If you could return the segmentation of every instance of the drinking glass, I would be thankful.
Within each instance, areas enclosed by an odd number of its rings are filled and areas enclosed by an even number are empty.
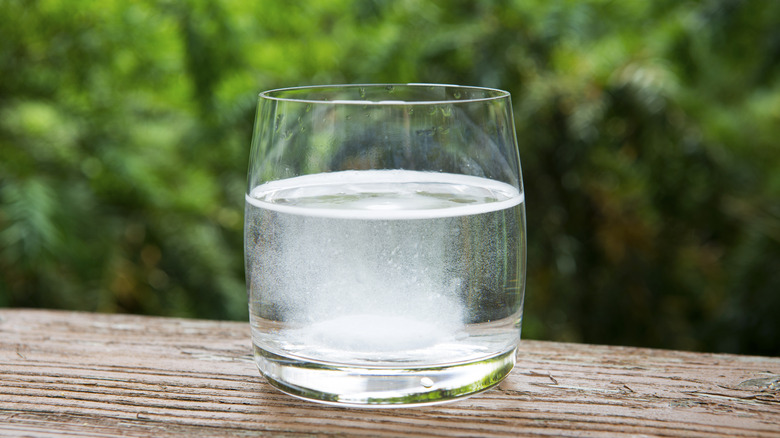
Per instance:
[[[494,89],[430,84],[320,86],[280,89],[260,93],[251,151],[245,209],[245,261],[254,356],[260,371],[273,386],[294,396],[337,405],[378,406],[429,404],[458,399],[486,390],[500,382],[512,369],[520,336],[525,277],[526,252],[524,195],[509,92]]]

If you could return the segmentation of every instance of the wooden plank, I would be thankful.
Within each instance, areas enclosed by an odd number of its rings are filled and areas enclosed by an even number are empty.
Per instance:
[[[389,409],[363,409],[332,407],[299,400],[278,392],[262,380],[250,356],[249,324],[243,323],[53,311],[0,309],[0,436],[264,436],[498,436],[665,436],[780,437],[780,359],[772,358],[528,341],[523,341],[515,371],[496,388],[465,400],[437,406]]]

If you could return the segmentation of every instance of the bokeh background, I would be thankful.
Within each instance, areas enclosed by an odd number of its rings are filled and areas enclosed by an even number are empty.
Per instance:
[[[247,318],[242,239],[245,177],[257,92],[271,88],[311,84],[434,82],[497,87],[512,92],[525,183],[529,231],[529,265],[524,338],[770,355],[780,355],[780,4],[771,0],[646,1],[462,0],[370,0],[292,1],[174,0],[104,1],[0,0],[0,307],[39,307],[239,320]]]

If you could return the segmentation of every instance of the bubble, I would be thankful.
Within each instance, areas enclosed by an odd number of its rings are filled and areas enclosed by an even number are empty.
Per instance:
[[[430,378],[428,377],[424,377],[420,379],[420,382],[423,387],[428,388],[432,387],[434,385],[434,381]]]

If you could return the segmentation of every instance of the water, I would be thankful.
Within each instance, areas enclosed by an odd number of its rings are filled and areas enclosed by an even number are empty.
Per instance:
[[[362,369],[424,369],[490,362],[500,356],[499,372],[508,372],[514,362],[514,350],[519,339],[523,295],[524,243],[523,196],[515,187],[487,179],[449,174],[393,170],[375,170],[326,173],[282,180],[255,187],[246,198],[246,256],[252,330],[258,364],[268,379],[290,393],[290,381],[313,362],[323,367],[358,367]],[[443,381],[452,378],[429,373],[415,379],[413,386],[441,392]],[[315,394],[344,391],[345,381],[319,376],[312,380],[327,382]],[[308,364],[294,372],[279,364]],[[296,388],[313,379],[309,376],[292,385]],[[398,387],[387,391],[398,393]]]

